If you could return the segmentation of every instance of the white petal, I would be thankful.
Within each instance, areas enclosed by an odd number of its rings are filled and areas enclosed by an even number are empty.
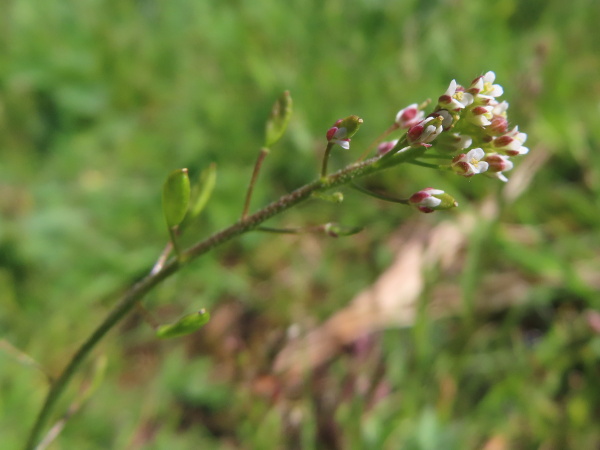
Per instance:
[[[476,168],[476,173],[482,173],[487,171],[489,167],[489,165],[487,162],[483,161],[479,161]]]
[[[432,196],[424,199],[418,205],[423,206],[432,208],[437,206],[442,203],[441,199]]]
[[[341,147],[347,150],[350,148],[350,142],[346,140],[336,140],[332,141],[335,142],[337,144]]]
[[[450,84],[444,95],[452,96],[455,94],[457,85],[456,80],[453,79],[450,83]]]
[[[493,97],[498,97],[502,95],[503,94],[503,90],[502,86],[498,85],[492,85],[492,87],[491,91],[487,94]]]
[[[493,83],[495,79],[496,76],[494,72],[492,71],[488,71],[484,76],[484,81],[487,83]]]
[[[467,155],[467,160],[476,159],[476,160],[480,160],[485,156],[485,152],[480,148],[475,148],[471,150],[470,150]]]

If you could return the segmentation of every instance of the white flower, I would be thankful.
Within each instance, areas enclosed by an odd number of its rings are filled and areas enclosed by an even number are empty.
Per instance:
[[[497,84],[492,84],[495,80],[495,73],[492,71],[488,71],[483,78],[483,88],[480,94],[492,97],[498,97],[503,94],[503,90],[502,86]]]
[[[438,100],[438,108],[456,112],[473,103],[473,96],[469,93],[465,92],[462,86],[457,85],[456,81],[452,80],[447,90]]]
[[[451,168],[460,175],[467,177],[482,173],[488,170],[489,164],[485,161],[481,160],[485,157],[485,152],[480,148],[474,148],[466,154],[458,154],[452,161]]]
[[[503,94],[503,90],[502,86],[493,83],[495,80],[495,73],[492,71],[488,71],[485,75],[477,77],[475,80],[473,80],[467,91],[477,97],[482,97],[488,100],[501,96]]]

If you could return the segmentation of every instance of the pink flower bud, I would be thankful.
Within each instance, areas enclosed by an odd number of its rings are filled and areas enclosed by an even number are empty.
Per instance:
[[[424,115],[423,111],[419,110],[417,103],[412,104],[398,112],[395,119],[395,123],[398,124],[399,128],[407,129],[415,125],[423,119]]]
[[[351,138],[358,130],[358,129],[363,122],[363,120],[357,116],[353,115],[339,120],[335,122],[334,126],[327,131],[326,135],[328,142],[337,144],[345,149],[349,149]]]
[[[470,122],[477,126],[486,127],[490,125],[493,117],[492,111],[493,107],[491,106],[476,106],[470,110],[467,117]]]
[[[387,153],[393,149],[395,147],[399,140],[398,139],[390,141],[384,142],[378,145],[377,154],[380,156]]]
[[[410,128],[407,133],[407,137],[408,141],[411,146],[423,146],[430,147],[429,143],[433,141],[443,130],[442,123],[444,118],[438,117],[429,117]]]
[[[495,150],[510,156],[522,155],[528,153],[529,149],[523,145],[527,138],[527,134],[519,132],[517,126],[505,134],[493,140],[493,146]]]
[[[435,211],[449,209],[458,206],[458,204],[455,199],[441,190],[433,188],[426,188],[415,193],[409,198],[408,202],[424,213],[430,213]]]
[[[486,175],[497,178],[507,183],[508,179],[501,173],[513,169],[513,163],[510,161],[508,156],[497,154],[487,154],[483,159],[483,161],[487,162],[489,166]]]

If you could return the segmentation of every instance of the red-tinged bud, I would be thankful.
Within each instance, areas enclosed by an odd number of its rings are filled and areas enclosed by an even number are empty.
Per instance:
[[[513,169],[513,163],[510,161],[508,156],[497,154],[487,154],[483,159],[483,161],[487,162],[489,166],[487,172],[488,176],[494,177],[499,179],[502,181],[506,182],[509,180],[501,173]]]
[[[331,143],[339,144],[343,149],[349,149],[351,138],[358,130],[363,121],[364,120],[355,115],[353,115],[337,121],[336,122],[333,127],[328,130],[326,134],[327,140]]]
[[[415,125],[423,119],[424,115],[423,111],[421,111],[416,103],[412,104],[398,112],[395,119],[395,123],[399,126],[399,128],[407,129]]]
[[[503,135],[495,139],[492,144],[495,150],[501,153],[511,156],[515,156],[528,153],[529,149],[523,145],[527,138],[527,134],[519,132],[517,126],[514,129]]]
[[[486,127],[490,125],[493,117],[492,111],[493,107],[491,106],[476,106],[468,111],[467,119],[472,123],[477,126],[482,127]]]
[[[443,130],[442,123],[444,119],[441,116],[437,117],[429,117],[410,128],[407,132],[407,137],[408,141],[411,146],[424,146],[429,147],[429,143],[433,141]]]
[[[377,155],[381,156],[382,155],[387,153],[393,149],[397,144],[399,140],[398,139],[390,141],[384,142],[378,145],[377,151]]]
[[[409,199],[409,203],[424,213],[430,213],[439,210],[446,210],[458,206],[458,204],[454,198],[442,190],[431,188],[426,188],[413,194]]]
[[[502,102],[493,108],[492,112],[493,116],[491,120],[491,123],[487,130],[488,133],[495,136],[501,135],[507,133],[508,129],[508,122],[506,112],[505,112],[508,107],[508,102]]]
[[[328,130],[326,136],[328,141],[332,140],[335,136],[335,135],[338,130],[338,128],[334,126]]]

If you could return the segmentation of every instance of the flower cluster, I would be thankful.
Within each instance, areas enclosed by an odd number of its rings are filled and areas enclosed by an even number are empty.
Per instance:
[[[454,79],[444,94],[439,97],[435,111],[425,118],[415,103],[397,113],[396,123],[399,127],[407,129],[406,142],[411,146],[435,147],[438,152],[447,155],[455,154],[449,167],[459,175],[467,177],[483,173],[507,182],[504,173],[514,167],[510,157],[526,154],[529,149],[523,145],[528,135],[519,131],[517,126],[510,128],[507,116],[508,102],[497,100],[503,93],[503,88],[495,82],[495,74],[491,71],[474,79],[468,87],[459,86]],[[389,150],[387,143],[381,143],[380,154],[382,149]]]

